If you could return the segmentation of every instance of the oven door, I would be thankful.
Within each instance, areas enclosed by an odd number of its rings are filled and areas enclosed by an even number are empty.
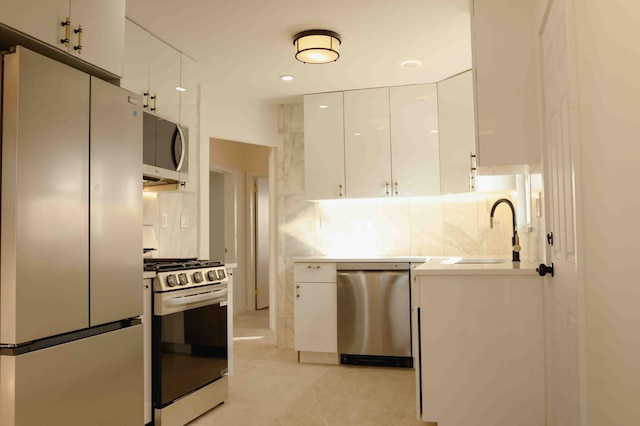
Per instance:
[[[154,313],[152,331],[152,369],[153,403],[155,408],[162,408],[174,401],[220,378],[228,370],[227,333],[227,289],[220,285],[215,285],[185,290],[154,294]]]

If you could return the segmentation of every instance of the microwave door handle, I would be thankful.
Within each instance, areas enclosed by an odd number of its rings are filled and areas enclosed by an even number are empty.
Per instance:
[[[180,158],[178,163],[176,171],[180,172],[181,169],[184,161],[186,144],[185,143],[184,133],[183,132],[180,125],[176,125],[179,134],[182,147],[181,152]]]

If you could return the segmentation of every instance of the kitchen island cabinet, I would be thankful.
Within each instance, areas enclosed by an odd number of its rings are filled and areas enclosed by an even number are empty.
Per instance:
[[[510,262],[492,271],[490,265],[464,265],[459,274],[455,265],[446,265],[445,270],[416,268],[412,288],[413,343],[418,401],[418,418],[445,426],[510,426],[516,424],[524,426],[539,426],[545,423],[544,379],[543,292],[541,280],[532,269],[513,269]]]

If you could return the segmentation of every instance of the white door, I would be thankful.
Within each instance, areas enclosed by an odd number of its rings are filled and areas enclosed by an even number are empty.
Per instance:
[[[547,327],[547,366],[548,426],[576,426],[587,423],[581,414],[584,406],[583,332],[584,328],[582,276],[580,262],[579,237],[580,210],[576,208],[580,193],[577,188],[578,138],[572,66],[569,48],[571,29],[567,24],[567,0],[548,0],[549,12],[541,27],[540,42],[542,81],[543,85],[545,164],[546,219],[547,233],[553,232],[553,245],[548,245],[548,263],[554,262],[555,278],[545,278]]]

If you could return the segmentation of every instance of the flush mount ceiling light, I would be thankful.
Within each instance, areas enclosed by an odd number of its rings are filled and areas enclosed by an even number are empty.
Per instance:
[[[291,75],[281,75],[279,78],[283,81],[291,81],[295,78]]]
[[[296,59],[304,63],[310,63],[319,64],[333,62],[340,58],[339,50],[341,43],[340,35],[336,32],[325,30],[306,30],[295,35],[293,43],[296,48]]]

